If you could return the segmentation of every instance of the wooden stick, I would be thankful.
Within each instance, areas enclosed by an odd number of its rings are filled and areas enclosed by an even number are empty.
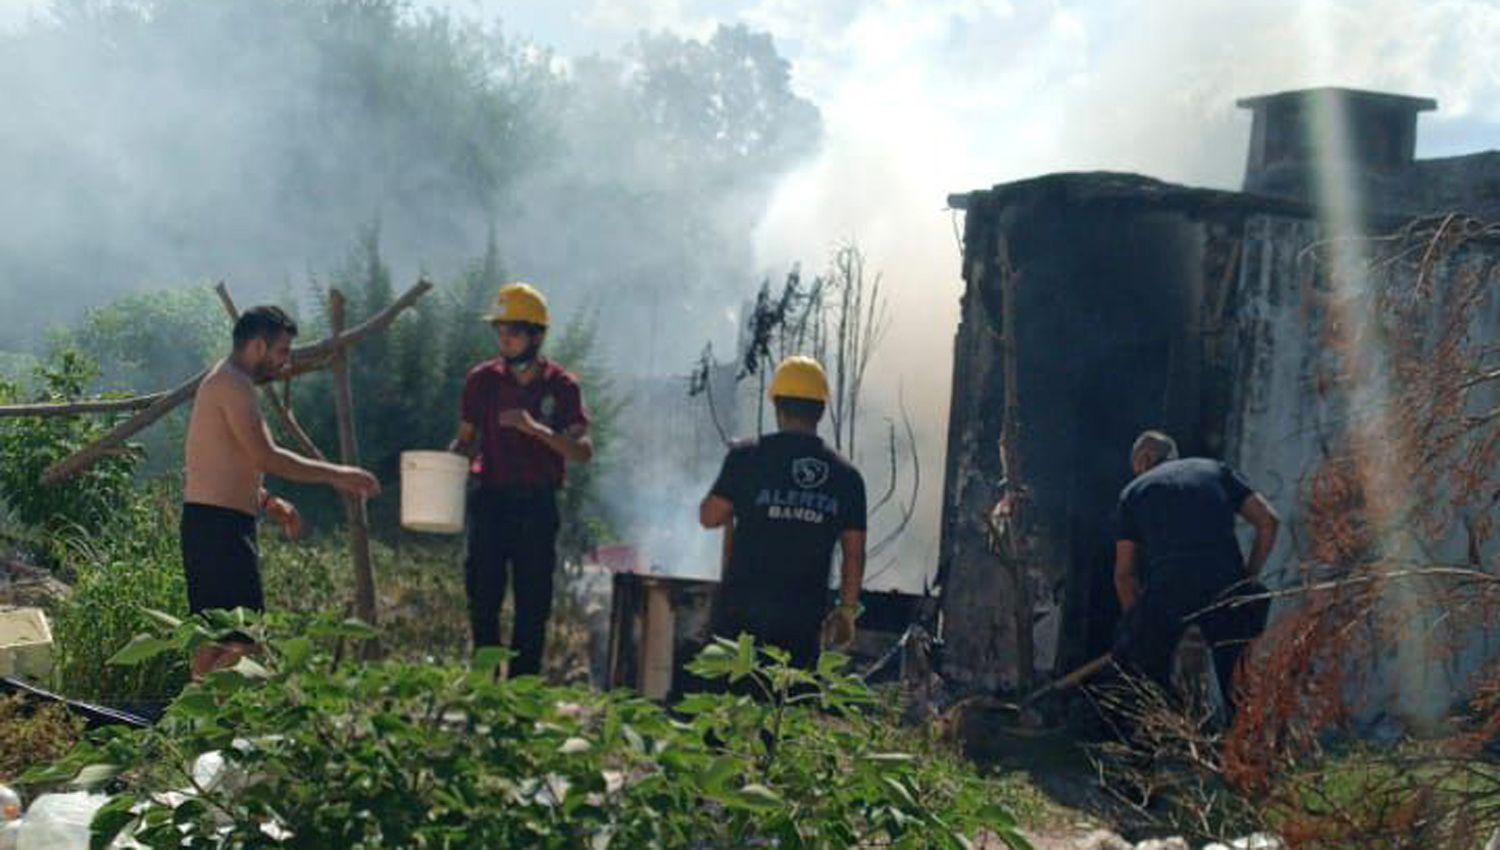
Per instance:
[[[48,468],[41,477],[41,483],[50,485],[70,477],[87,468],[131,437],[160,419],[181,404],[192,398],[198,386],[208,373],[204,370],[170,391],[159,395],[150,405],[88,446]],[[430,290],[433,284],[422,280],[375,316],[345,333],[293,351],[293,366],[286,378],[325,368],[339,348],[356,344],[371,335],[383,332],[397,316]]]
[[[144,409],[162,398],[166,393],[156,393],[147,395],[135,396],[125,398],[89,400],[73,402],[51,402],[9,405],[0,405],[0,418],[13,417],[34,417],[39,418],[133,411]]]
[[[284,428],[298,444],[304,454],[321,461],[327,461],[326,457],[298,422],[292,409],[276,393],[273,385],[261,386],[261,393],[271,404]],[[241,315],[224,282],[220,280],[214,288],[231,321],[236,322]]]
[[[152,404],[134,416],[118,425],[93,443],[45,470],[40,479],[42,484],[50,485],[79,473],[101,459],[111,454],[132,436],[160,419],[193,396],[198,386],[207,374],[206,369],[172,390],[159,396]]]
[[[341,348],[356,345],[371,336],[383,332],[401,312],[412,306],[420,298],[433,288],[433,284],[422,279],[374,317],[344,333],[338,333],[316,344],[296,349],[292,352],[292,365],[288,373],[281,377],[290,378],[327,367]]]
[[[1020,703],[1020,707],[1027,707],[1045,696],[1059,691],[1068,690],[1085,682],[1114,661],[1114,655],[1108,652],[1079,667],[1066,675],[1047,684],[1028,696]]]
[[[371,626],[376,625],[376,594],[370,554],[368,519],[365,500],[355,496],[344,496],[344,500],[353,563],[355,583],[354,605],[356,617]],[[331,363],[335,391],[334,396],[342,464],[358,467],[359,455],[354,419],[348,347],[339,345]],[[343,293],[333,288],[330,292],[330,312],[334,338],[339,340],[344,330],[346,303]],[[372,645],[366,647],[366,656],[373,652]]]

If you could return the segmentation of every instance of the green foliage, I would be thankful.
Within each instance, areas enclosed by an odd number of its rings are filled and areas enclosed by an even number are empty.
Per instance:
[[[544,686],[535,679],[499,680],[494,674],[504,652],[482,652],[470,670],[427,665],[350,663],[349,647],[372,634],[359,625],[331,620],[257,622],[241,613],[212,612],[207,619],[179,622],[163,616],[156,634],[141,636],[116,656],[115,664],[142,664],[163,653],[185,653],[234,629],[262,640],[265,653],[187,688],[152,730],[102,732],[60,761],[22,777],[26,784],[68,783],[120,792],[93,820],[95,847],[123,833],[152,848],[337,847],[739,848],[767,844],[788,848],[965,847],[983,830],[1017,848],[1026,847],[1009,812],[985,802],[985,784],[972,776],[956,783],[910,755],[881,749],[884,738],[862,713],[871,697],[832,655],[815,672],[791,671],[778,653],[759,654],[748,639],[713,646],[697,663],[700,675],[760,683],[766,699],[724,695],[694,696],[678,716],[623,692],[608,694]],[[211,751],[221,754],[227,769],[212,782],[194,781],[193,761]]]
[[[54,332],[51,342],[54,349],[76,349],[99,366],[98,382],[103,389],[132,392],[152,392],[172,387],[206,367],[229,349],[230,323],[214,292],[207,286],[190,287],[131,294],[86,311],[80,323],[71,330]]]
[[[626,403],[618,394],[608,371],[601,362],[598,350],[598,331],[595,316],[578,315],[561,328],[558,338],[549,343],[551,357],[579,378],[591,418],[590,431],[595,450],[593,463],[568,467],[566,484],[560,495],[559,508],[564,521],[559,537],[559,551],[564,560],[576,562],[588,551],[612,539],[613,519],[602,491],[602,484],[616,460],[618,423]]]
[[[71,697],[111,702],[134,701],[164,701],[173,697],[187,680],[183,659],[160,657],[151,663],[127,667],[108,667],[105,663],[115,649],[152,624],[143,612],[149,608],[184,616],[188,610],[178,534],[179,498],[171,488],[155,485],[139,497],[122,499],[106,522],[93,532],[73,532],[62,536],[60,569],[70,575],[74,592],[53,614],[58,686]]]
[[[0,351],[0,381],[13,382],[18,384],[23,382],[30,376],[34,374],[40,361],[35,355],[28,353],[4,351]]]
[[[631,68],[630,89],[642,105],[641,118],[651,123],[660,137],[669,141],[684,164],[697,157],[690,167],[718,173],[720,180],[739,174],[770,174],[816,149],[822,124],[816,107],[792,93],[789,63],[778,54],[771,37],[742,25],[721,25],[706,41],[688,39],[669,33],[644,34],[626,51]]]
[[[100,390],[127,393],[147,393],[170,389],[200,371],[229,351],[230,323],[217,297],[207,285],[131,294],[86,311],[80,323],[72,329],[53,331],[50,342],[52,350],[77,349],[99,366],[100,373],[93,383]],[[185,436],[190,409],[184,405],[137,437],[145,457],[142,472],[150,476],[176,471],[181,462],[181,442]]]
[[[462,546],[456,542],[403,541],[400,549],[372,540],[372,559],[375,572],[382,632],[382,648],[388,658],[412,661],[435,659],[450,663],[468,655],[468,618],[462,571]],[[347,536],[341,532],[302,542],[289,542],[271,528],[261,530],[262,572],[268,610],[301,616],[340,615],[348,611],[354,584]]]
[[[82,473],[57,484],[44,487],[39,481],[44,470],[103,435],[114,422],[108,417],[0,418],[0,493],[15,518],[49,533],[77,526],[86,530],[98,529],[125,500],[132,487],[132,475],[139,459],[132,453],[109,456]],[[25,398],[17,384],[0,381],[0,403],[77,401],[96,375],[94,364],[74,350],[61,350],[37,370],[34,382],[38,391]]]
[[[158,482],[123,502],[104,525],[91,532],[74,531],[58,535],[58,568],[73,581],[73,594],[52,613],[57,653],[57,686],[70,696],[111,702],[164,701],[176,695],[186,681],[185,658],[160,657],[150,664],[121,667],[104,664],[116,648],[152,625],[147,608],[186,617],[187,602],[179,539],[180,495],[175,488]],[[457,660],[467,652],[467,616],[461,569],[462,547],[452,544],[409,545],[399,553],[376,541],[372,548],[388,652],[392,658]],[[260,529],[262,580],[269,609],[306,616],[343,614],[348,608],[353,582],[346,538],[341,532],[298,543],[286,541],[274,527]]]
[[[187,269],[217,268],[269,272],[321,256],[348,236],[348,222],[384,212],[394,231],[427,256],[471,250],[506,187],[553,145],[548,113],[537,106],[559,82],[545,54],[508,43],[492,29],[417,10],[404,0],[91,0],[55,3],[44,24],[0,34],[0,79],[36,98],[15,103],[11,118],[34,132],[0,136],[0,163],[17,164],[0,205],[13,225],[0,234],[0,281],[48,281],[50,298],[28,300],[28,288],[0,284],[0,305],[8,315],[60,317],[67,303],[116,281],[155,279]],[[102,149],[131,149],[134,178],[124,181],[78,147],[77,139],[91,139]],[[32,336],[25,325],[0,331],[7,343]],[[47,216],[25,214],[36,198],[52,198]]]

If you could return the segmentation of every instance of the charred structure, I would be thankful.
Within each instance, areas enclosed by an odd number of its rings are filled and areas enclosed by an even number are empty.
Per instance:
[[[1300,550],[1299,487],[1341,423],[1318,385],[1329,318],[1308,263],[1309,250],[1334,232],[1319,192],[1331,173],[1363,203],[1353,224],[1365,235],[1392,233],[1417,216],[1454,213],[1493,218],[1500,214],[1500,151],[1430,161],[1414,159],[1417,114],[1436,107],[1431,100],[1338,89],[1316,89],[1241,100],[1254,114],[1244,192],[1177,186],[1137,175],[1105,173],[1055,174],[949,197],[951,206],[965,211],[962,320],[956,336],[940,557],[945,675],[956,686],[977,691],[1025,691],[1107,650],[1118,614],[1111,582],[1114,499],[1130,476],[1126,455],[1133,438],[1144,428],[1163,428],[1178,439],[1185,453],[1223,458],[1242,470],[1280,510],[1289,527],[1264,573],[1271,584],[1283,583],[1308,554]],[[1500,340],[1500,319],[1492,299],[1477,327],[1489,341]],[[1330,132],[1341,140],[1334,158],[1317,134]]]

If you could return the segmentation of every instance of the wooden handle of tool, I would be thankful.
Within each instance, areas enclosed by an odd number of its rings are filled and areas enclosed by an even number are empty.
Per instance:
[[[1079,667],[1062,677],[1049,683],[1029,696],[1021,704],[1024,708],[1042,697],[1060,690],[1070,689],[1077,686],[1093,676],[1113,661],[1113,654],[1108,652]]]

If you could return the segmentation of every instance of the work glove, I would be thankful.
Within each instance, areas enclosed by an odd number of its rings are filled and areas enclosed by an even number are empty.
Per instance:
[[[847,649],[854,641],[857,631],[856,623],[862,609],[858,604],[850,605],[845,604],[835,608],[826,616],[822,629],[822,637],[825,647],[838,650]]]

